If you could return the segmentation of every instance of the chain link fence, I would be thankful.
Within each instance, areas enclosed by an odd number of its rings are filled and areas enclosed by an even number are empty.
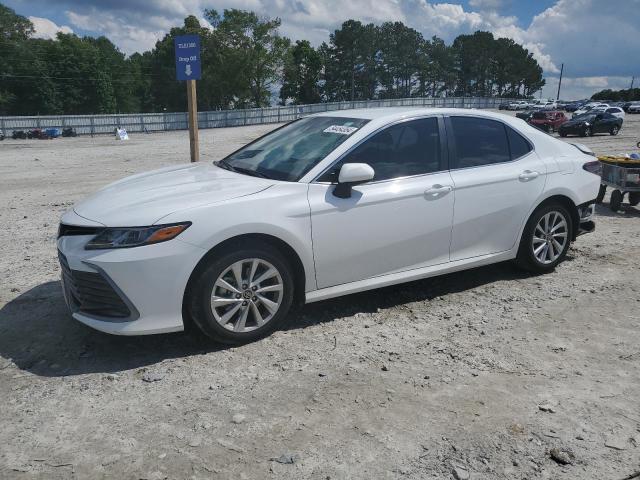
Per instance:
[[[412,97],[412,98],[321,103],[317,104],[279,106],[263,108],[209,111],[198,112],[198,124],[200,129],[217,128],[287,122],[312,113],[349,109],[410,106],[445,108],[475,108],[486,109],[497,108],[500,103],[508,102],[510,99],[490,97],[454,97],[440,98]],[[90,115],[81,115],[0,117],[0,129],[9,137],[14,130],[22,130],[73,127],[79,135],[112,134],[116,128],[124,128],[129,132],[155,132],[188,129],[187,112],[169,113],[158,113]]]

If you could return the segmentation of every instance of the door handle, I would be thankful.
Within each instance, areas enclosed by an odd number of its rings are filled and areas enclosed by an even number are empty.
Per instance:
[[[526,170],[519,175],[519,179],[523,181],[529,181],[534,179],[538,177],[539,175],[540,174],[536,171]]]
[[[446,194],[452,191],[453,187],[449,185],[444,186],[439,184],[436,184],[431,187],[425,190],[425,195],[429,196],[434,197]]]

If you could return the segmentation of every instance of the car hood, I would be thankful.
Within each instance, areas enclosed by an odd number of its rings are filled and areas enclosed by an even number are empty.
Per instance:
[[[253,194],[266,189],[275,182],[269,180],[231,172],[210,164],[195,164],[165,168],[128,177],[105,187],[75,206],[74,210],[79,216],[110,227],[151,225],[173,212],[215,203]]]

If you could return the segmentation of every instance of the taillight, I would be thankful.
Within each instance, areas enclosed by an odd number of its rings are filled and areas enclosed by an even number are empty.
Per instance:
[[[596,175],[601,176],[602,170],[602,166],[600,162],[598,161],[592,161],[584,164],[583,165],[583,169],[588,172],[592,173]]]

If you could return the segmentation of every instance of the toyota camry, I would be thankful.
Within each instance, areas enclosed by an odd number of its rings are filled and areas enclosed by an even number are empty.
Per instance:
[[[127,335],[180,331],[190,322],[215,341],[229,343],[251,342],[283,326],[297,305],[508,260],[536,273],[548,273],[565,258],[569,245],[581,234],[594,230],[593,205],[599,189],[598,162],[587,147],[565,143],[513,117],[474,109],[349,109],[309,116],[282,126],[219,161],[175,166],[128,177],[103,188],[68,211],[62,218],[57,243],[65,299],[75,319],[104,332]]]

